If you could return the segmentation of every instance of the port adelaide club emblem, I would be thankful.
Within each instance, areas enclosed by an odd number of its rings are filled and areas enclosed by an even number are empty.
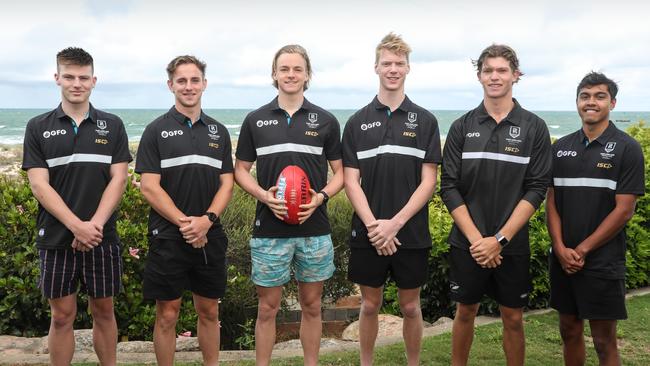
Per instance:
[[[610,153],[614,150],[616,146],[616,142],[607,142],[607,143],[604,148],[604,149],[606,153]]]
[[[318,120],[318,113],[315,113],[313,112],[308,114],[308,120],[307,124],[309,128],[315,128],[320,124],[316,123]]]
[[[412,123],[416,122],[417,120],[417,113],[413,112],[408,112],[408,116],[407,117],[409,122]]]
[[[106,125],[106,120],[97,120],[96,123],[98,128],[103,130],[106,129],[107,123]]]
[[[209,134],[216,134],[218,132],[217,125],[216,124],[212,124],[208,125]]]
[[[516,126],[510,126],[509,133],[510,136],[514,139],[515,139],[520,136],[520,127]]]

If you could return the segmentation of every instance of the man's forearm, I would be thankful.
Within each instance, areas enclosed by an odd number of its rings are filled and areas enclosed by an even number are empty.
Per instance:
[[[531,205],[528,201],[521,199],[502,228],[498,230],[509,240],[510,240],[516,235],[523,226],[527,224],[529,220],[535,212],[535,207]]]
[[[234,178],[232,173],[221,174],[220,181],[221,179],[221,184],[214,197],[207,211],[215,213],[218,217],[222,217],[221,216],[230,201],[232,197],[233,193]]]
[[[366,197],[358,180],[358,178],[345,176],[345,191],[357,215],[366,226],[375,220],[375,217],[370,208]]]
[[[437,169],[434,164],[429,164],[433,166],[429,166],[423,167],[422,179],[419,185],[413,193],[404,207],[393,217],[399,224],[401,228],[418,212],[426,205],[431,198],[435,190],[437,173]]]
[[[115,168],[111,167],[111,178],[103,193],[99,204],[96,211],[91,220],[97,222],[103,226],[108,220],[118,206],[125,189],[128,173],[127,175],[128,164],[126,163],[118,163]]]
[[[483,237],[481,232],[478,229],[470,215],[466,205],[464,204],[459,206],[450,213],[455,223],[469,242],[471,245]]]

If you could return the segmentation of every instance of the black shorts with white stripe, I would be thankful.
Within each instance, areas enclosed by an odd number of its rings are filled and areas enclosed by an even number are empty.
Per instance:
[[[121,289],[122,264],[121,259],[121,244],[117,243],[103,243],[89,251],[85,252],[78,251],[71,248],[65,249],[39,249],[40,263],[40,277],[38,286],[45,298],[52,299],[63,297],[77,292],[79,283],[81,281],[81,289],[87,293],[90,297],[97,298],[111,297],[117,295]]]

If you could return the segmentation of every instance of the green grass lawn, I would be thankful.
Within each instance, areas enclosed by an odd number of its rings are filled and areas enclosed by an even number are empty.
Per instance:
[[[627,301],[628,320],[620,322],[618,326],[619,346],[623,365],[650,365],[650,294],[633,298]],[[563,365],[557,313],[553,312],[548,314],[528,316],[525,320],[526,344],[526,366]],[[505,360],[501,346],[502,325],[498,323],[477,327],[470,357],[470,365],[505,365]],[[421,357],[421,365],[450,365],[451,334],[445,334],[424,339]],[[406,365],[406,360],[403,343],[390,346],[380,347],[375,350],[375,365]],[[340,352],[320,356],[320,365],[358,365],[358,352]],[[587,325],[585,331],[587,346],[587,365],[598,365],[597,357],[589,337],[589,330]],[[302,358],[273,360],[272,365],[277,366],[302,365]],[[242,361],[234,363],[223,363],[232,366],[254,365],[254,361]]]
[[[650,295],[630,299],[627,303],[629,319],[618,323],[619,347],[623,365],[650,365]],[[526,365],[559,365],[563,364],[557,312],[547,314],[530,316],[525,319],[526,345]],[[505,360],[501,346],[502,327],[500,323],[477,327],[470,357],[470,365],[505,365]],[[421,359],[421,365],[450,365],[451,334],[424,338]],[[375,365],[406,365],[406,360],[403,343],[379,348],[375,351]],[[321,356],[320,365],[358,365],[358,352],[346,352]],[[589,338],[589,330],[587,325],[584,333],[587,337],[587,365],[598,365],[597,357]],[[274,360],[272,365],[285,366],[302,364],[302,358]],[[227,365],[255,365],[251,362],[230,363]]]

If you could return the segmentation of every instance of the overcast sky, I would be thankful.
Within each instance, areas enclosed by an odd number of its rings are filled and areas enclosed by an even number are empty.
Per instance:
[[[524,77],[515,88],[515,95],[525,108],[533,110],[574,110],[575,86],[589,70],[600,70],[620,83],[617,111],[650,111],[650,2],[629,0],[471,1],[330,0],[326,1],[261,0],[238,1],[101,0],[13,1],[1,0],[0,23],[0,108],[52,108],[61,98],[53,79],[56,52],[70,45],[83,47],[93,55],[98,83],[92,97],[93,104],[101,108],[168,108],[174,101],[166,86],[165,65],[177,54],[193,54],[207,62],[208,88],[203,98],[203,108],[257,108],[276,95],[270,76],[272,58],[276,50],[285,44],[298,43],[308,48],[315,74],[306,97],[325,108],[356,109],[368,103],[376,93],[378,82],[373,69],[375,45],[390,30],[400,34],[412,46],[411,71],[406,80],[407,94],[418,104],[432,110],[473,108],[481,101],[482,92],[471,63],[488,44],[507,43],[518,52]]]

